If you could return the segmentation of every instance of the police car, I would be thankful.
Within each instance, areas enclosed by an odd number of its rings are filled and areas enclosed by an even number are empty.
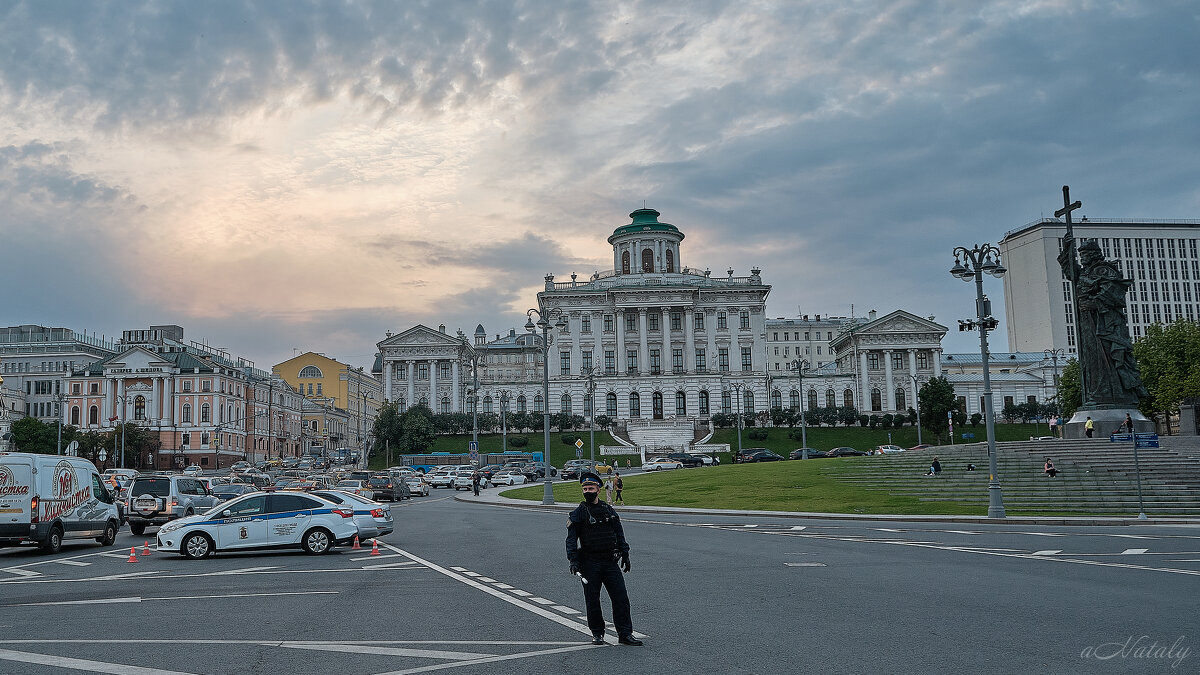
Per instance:
[[[189,559],[202,559],[217,551],[232,551],[275,548],[300,548],[310,554],[325,554],[335,546],[351,543],[358,533],[353,510],[311,495],[292,492],[268,493],[258,492],[225,502],[206,513],[171,521],[158,530],[157,541],[159,550],[176,551]]]

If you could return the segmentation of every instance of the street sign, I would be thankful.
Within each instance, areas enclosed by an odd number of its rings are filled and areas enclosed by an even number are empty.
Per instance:
[[[468,444],[469,448],[469,452],[478,453],[478,441],[469,441]]]
[[[106,461],[107,457],[107,453],[105,450],[101,450],[99,454],[99,460],[102,462]]]
[[[579,449],[583,449],[582,448],[584,444],[582,440],[578,438],[575,442],[575,446]]]
[[[79,446],[79,441],[73,440],[66,446],[65,451],[65,455],[76,456]]]

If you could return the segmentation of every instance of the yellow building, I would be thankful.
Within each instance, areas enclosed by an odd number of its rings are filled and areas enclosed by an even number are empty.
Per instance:
[[[382,383],[362,368],[352,366],[313,352],[308,352],[275,365],[272,371],[309,400],[341,411],[346,421],[345,433],[336,435],[341,436],[341,445],[346,447],[369,448],[368,440],[382,401]],[[311,420],[306,407],[305,421],[306,425],[318,419],[327,420],[329,415],[318,415]]]

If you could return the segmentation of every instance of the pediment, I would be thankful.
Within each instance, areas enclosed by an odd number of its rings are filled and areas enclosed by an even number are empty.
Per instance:
[[[859,335],[867,335],[928,333],[932,332],[943,334],[947,332],[947,328],[928,319],[923,318],[902,310],[896,310],[889,314],[865,325],[855,332]]]
[[[148,372],[152,369],[166,370],[172,367],[172,363],[163,359],[157,354],[142,347],[133,347],[105,364],[105,369],[123,369],[134,372]]]
[[[429,346],[460,347],[464,344],[461,339],[456,336],[447,334],[420,324],[379,342],[377,346],[381,349],[388,347],[413,346]]]

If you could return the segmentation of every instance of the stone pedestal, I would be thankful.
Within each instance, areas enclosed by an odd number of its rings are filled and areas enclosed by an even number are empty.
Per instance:
[[[1080,408],[1064,426],[1063,433],[1063,439],[1081,439],[1086,438],[1085,425],[1089,415],[1094,423],[1093,439],[1106,439],[1115,429],[1125,433],[1124,422],[1126,414],[1130,415],[1134,423],[1134,432],[1141,433],[1152,433],[1156,431],[1154,422],[1148,419],[1137,410],[1128,408]]]
[[[1185,401],[1180,407],[1180,413],[1179,417],[1180,425],[1180,436],[1200,436],[1200,414],[1200,404]]]

